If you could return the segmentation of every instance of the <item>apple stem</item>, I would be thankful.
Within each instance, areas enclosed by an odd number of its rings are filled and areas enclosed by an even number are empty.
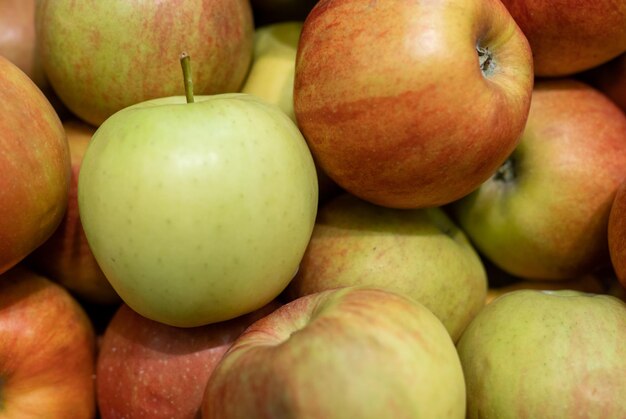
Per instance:
[[[193,83],[191,74],[190,55],[186,52],[182,52],[180,55],[180,60],[182,68],[184,80],[185,93],[186,97],[187,103],[194,103],[193,87]]]

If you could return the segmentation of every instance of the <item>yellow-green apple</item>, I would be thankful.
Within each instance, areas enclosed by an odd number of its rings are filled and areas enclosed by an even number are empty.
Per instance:
[[[439,318],[455,341],[469,322],[484,306],[487,288],[487,277],[480,258],[464,234],[440,208],[403,210],[380,207],[366,202],[347,193],[332,200],[320,208],[312,236],[297,274],[288,287],[286,295],[292,298],[339,287],[357,285],[387,289],[406,295],[423,304]]]
[[[619,106],[622,110],[626,112],[626,54],[621,54],[620,56],[602,65],[593,68],[579,75],[584,80],[604,93]]]
[[[533,83],[532,58],[526,39],[499,0],[374,1],[346,0],[321,0],[307,17],[302,30],[296,61],[294,93],[294,108],[298,123],[320,167],[335,181],[350,193],[379,205],[401,208],[413,208],[443,205],[470,193],[491,175],[506,159],[517,143],[526,121]]]
[[[250,95],[238,93],[194,97],[189,89],[186,98],[177,96],[150,100],[121,110],[105,121],[94,134],[84,157],[79,176],[78,199],[81,221],[92,252],[108,280],[125,303],[144,317],[174,326],[191,327],[230,319],[260,308],[281,293],[295,274],[311,235],[317,210],[318,188],[314,162],[298,127],[279,108]]]
[[[77,198],[77,190],[78,176],[83,157],[95,128],[75,118],[63,122],[63,126],[67,136],[70,150],[72,171],[71,175],[67,210],[61,223],[49,239],[26,258],[26,263],[34,269],[49,278],[59,283],[86,301],[101,304],[119,303],[120,299],[102,272],[90,249],[80,221]]]
[[[0,276],[0,417],[7,418],[89,419],[95,417],[96,410],[94,377],[95,367],[95,341],[93,328],[83,309],[63,287],[18,265]]]
[[[303,21],[317,2],[317,0],[250,0],[251,5],[254,13],[254,19],[257,26],[264,26],[270,24],[294,20]]]
[[[626,175],[626,115],[604,95],[588,85],[571,79],[538,82],[532,98],[530,114],[521,142],[504,165],[476,191],[455,203],[453,209],[460,225],[481,253],[502,269],[521,278],[552,280],[579,277],[608,261],[607,227],[610,208],[617,188]]]
[[[59,118],[47,99],[30,78],[11,62],[0,55],[0,273],[4,272],[19,262],[50,237],[61,221],[66,208],[70,179],[70,158],[66,136]]]
[[[276,302],[272,302],[257,311],[229,321],[193,328],[179,328],[152,321],[141,316],[125,305],[121,306],[106,328],[97,362],[97,396],[99,412],[102,419],[113,418],[131,418],[148,417],[152,419],[164,418],[193,419],[199,417],[201,404],[206,384],[214,368],[235,339],[253,322],[269,314],[281,305]]]
[[[302,22],[296,21],[290,21],[271,24],[257,28],[255,32],[255,38],[253,60],[250,70],[242,88],[241,92],[255,95],[267,102],[279,106],[295,123],[295,116],[293,108],[293,95],[295,63],[298,42],[302,27]],[[318,178],[320,202],[325,202],[340,193],[340,187],[316,164]]]
[[[626,287],[626,180],[618,189],[611,205],[608,223],[608,240],[610,259],[618,280]]]
[[[35,28],[35,0],[0,0],[0,54],[16,65],[36,83],[41,88],[46,84],[36,43]]]
[[[254,28],[249,0],[133,1],[118,0],[106,1],[42,0],[37,17],[37,32],[41,46],[43,66],[53,88],[68,108],[82,119],[96,126],[118,110],[148,99],[183,94],[176,59],[183,49],[189,52],[198,64],[194,69],[195,91],[204,94],[235,92],[240,88],[251,60]]]
[[[575,0],[501,0],[528,38],[533,54],[535,74],[539,76],[567,76],[600,65],[626,51],[626,3],[620,0],[597,0],[590,2]]]
[[[521,290],[502,295],[484,308],[473,320],[463,334],[457,346],[467,385],[467,419],[514,418],[609,418],[616,419],[626,417],[626,304],[613,296],[583,293],[571,290],[549,291]]]
[[[385,290],[348,287],[309,295],[290,302],[252,325],[233,343],[209,378],[202,406],[202,418],[323,418],[327,419],[342,418],[465,418],[465,386],[460,363],[454,344],[442,323],[424,306],[406,297]]]

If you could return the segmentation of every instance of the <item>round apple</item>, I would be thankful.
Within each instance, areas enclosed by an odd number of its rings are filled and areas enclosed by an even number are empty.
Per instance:
[[[273,299],[287,286],[297,269],[311,235],[317,210],[318,188],[314,163],[305,141],[295,124],[277,107],[245,93],[195,97],[190,104],[182,97],[161,98],[137,104],[116,113],[97,129],[86,152],[79,176],[78,197],[80,216],[91,249],[106,277],[120,296],[131,308],[147,318],[175,326],[196,326],[230,319],[259,308]]]
[[[358,199],[351,195],[345,194],[332,200],[320,208],[312,236],[295,278],[290,282],[287,291],[292,298],[339,287],[357,285],[384,288],[410,297],[423,304],[435,314],[444,324],[454,341],[458,340],[462,331],[485,304],[487,285],[487,276],[479,256],[464,234],[440,208],[402,210],[379,207]]]
[[[237,91],[243,82],[251,60],[254,28],[249,0],[132,1],[118,0],[91,2],[76,2],[72,0],[42,0],[38,10],[37,27],[44,69],[52,86],[65,105],[76,115],[93,125],[97,126],[116,111],[149,99],[183,94],[175,58],[184,48],[198,61],[193,76],[198,94],[211,94]]]
[[[527,40],[499,0],[375,1],[351,0],[320,0],[304,22],[297,53],[294,92],[294,108],[297,121],[319,165],[337,184],[356,196],[379,205],[400,208],[432,207],[449,203],[468,194],[491,176],[515,148],[527,117],[533,82],[532,59]]]
[[[13,64],[0,55],[0,273],[6,271],[24,258],[51,236],[63,218],[67,205],[70,182],[70,156],[66,136],[59,118],[47,99],[30,78]]]
[[[305,296],[285,305],[252,325],[236,340],[217,366],[207,384],[202,407],[203,419],[239,418],[243,419],[308,418],[340,419],[425,418],[465,419],[465,386],[462,370],[454,344],[442,323],[424,306],[406,297],[383,290],[346,287]]]
[[[467,385],[468,419],[533,418],[626,418],[626,404],[623,399],[626,392],[626,304],[613,296],[582,293],[570,290],[552,291],[523,290],[505,294],[486,306],[473,320],[463,334],[457,346]]]
[[[91,322],[78,302],[61,286],[18,265],[0,276],[0,415],[4,418],[41,418],[56,419],[79,418],[94,418],[96,414],[94,375],[95,371],[96,349],[95,334]]]
[[[605,96],[593,88],[580,82],[562,79],[537,83],[532,99],[530,114],[520,144],[498,172],[471,194],[452,205],[460,225],[481,253],[502,269],[521,278],[555,280],[580,277],[609,262],[607,239],[607,227],[610,208],[617,189],[626,174],[626,115]]]

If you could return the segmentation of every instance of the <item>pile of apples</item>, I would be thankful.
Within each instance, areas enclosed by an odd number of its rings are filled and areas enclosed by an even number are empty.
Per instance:
[[[0,417],[33,418],[498,418],[626,418],[626,2],[610,0],[199,0],[124,1],[50,0],[0,0]]]

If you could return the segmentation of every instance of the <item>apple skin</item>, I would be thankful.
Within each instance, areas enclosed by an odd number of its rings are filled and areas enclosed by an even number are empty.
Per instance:
[[[452,204],[456,219],[480,252],[506,272],[527,279],[558,280],[578,277],[609,261],[607,238],[607,226],[610,209],[615,193],[626,173],[626,118],[619,108],[600,92],[581,82],[563,79],[538,82],[535,88],[528,122],[520,143],[508,163],[474,193]]]
[[[410,297],[424,305],[439,318],[455,342],[469,322],[484,306],[487,288],[487,277],[479,256],[462,231],[438,208],[407,210],[391,209],[372,205],[347,193],[332,200],[320,208],[312,236],[297,273],[287,289],[287,295],[291,298],[340,287],[357,285],[387,289]]]
[[[626,404],[623,396],[626,392],[626,304],[612,296],[581,293],[569,290],[553,291],[521,290],[502,295],[484,308],[468,326],[457,346],[467,383],[468,419],[511,418],[626,418]]]
[[[208,382],[202,407],[203,418],[341,418],[465,418],[465,384],[455,347],[442,323],[424,306],[408,298],[383,290],[347,287],[309,295],[293,301],[253,324],[236,340],[217,366]]]
[[[61,223],[49,239],[28,256],[25,261],[31,268],[60,284],[86,301],[99,304],[118,304],[121,300],[104,275],[90,249],[80,220],[77,197],[78,191],[78,177],[83,157],[95,128],[74,118],[63,122],[63,126],[69,143],[72,169],[71,175],[67,210]]]
[[[52,86],[65,105],[75,114],[92,125],[98,126],[115,112],[129,106],[149,99],[184,94],[178,58],[184,49],[194,60],[193,77],[196,94],[211,94],[237,91],[241,86],[251,60],[254,28],[250,6],[248,0],[134,1],[116,0],[104,2],[75,2],[71,0],[42,0],[37,18],[37,32],[41,45],[43,66]]]
[[[0,273],[5,272],[19,262],[50,237],[61,221],[66,208],[70,179],[70,158],[66,136],[59,118],[46,98],[29,77],[9,61],[0,56],[0,174],[0,258]]]
[[[540,76],[566,76],[586,70],[604,63],[626,51],[626,3],[614,0],[595,0],[591,2],[575,0],[502,0],[526,36],[533,52],[535,75]]]
[[[144,318],[125,305],[121,306],[107,327],[102,342],[97,364],[97,395],[99,411],[102,418],[136,417],[193,419],[198,417],[206,384],[214,368],[235,339],[253,322],[269,314],[281,305],[275,301],[254,312],[225,322],[194,328],[177,328]]]
[[[294,108],[298,123],[320,167],[345,190],[363,199],[382,206],[408,208],[439,206],[453,201],[471,192],[490,176],[506,159],[517,143],[526,121],[533,83],[532,58],[526,39],[501,3],[494,0],[444,0],[426,2],[382,0],[371,2],[356,0],[321,0],[307,17],[302,30],[296,61]],[[478,57],[477,46],[488,49],[483,73]]]
[[[135,105],[118,112],[97,129],[86,152],[79,176],[78,198],[81,221],[92,251],[105,275],[122,300],[142,316],[174,326],[191,327],[230,319],[262,307],[281,293],[295,273],[311,236],[317,210],[318,188],[314,163],[305,141],[295,124],[277,107],[245,93],[195,97],[195,103],[186,103],[184,97],[161,98]]]
[[[1,416],[9,418],[89,419],[95,417],[96,410],[94,377],[95,367],[95,340],[93,328],[83,309],[65,289],[44,277],[35,274],[20,265],[0,275],[0,380],[2,384],[0,391]]]

